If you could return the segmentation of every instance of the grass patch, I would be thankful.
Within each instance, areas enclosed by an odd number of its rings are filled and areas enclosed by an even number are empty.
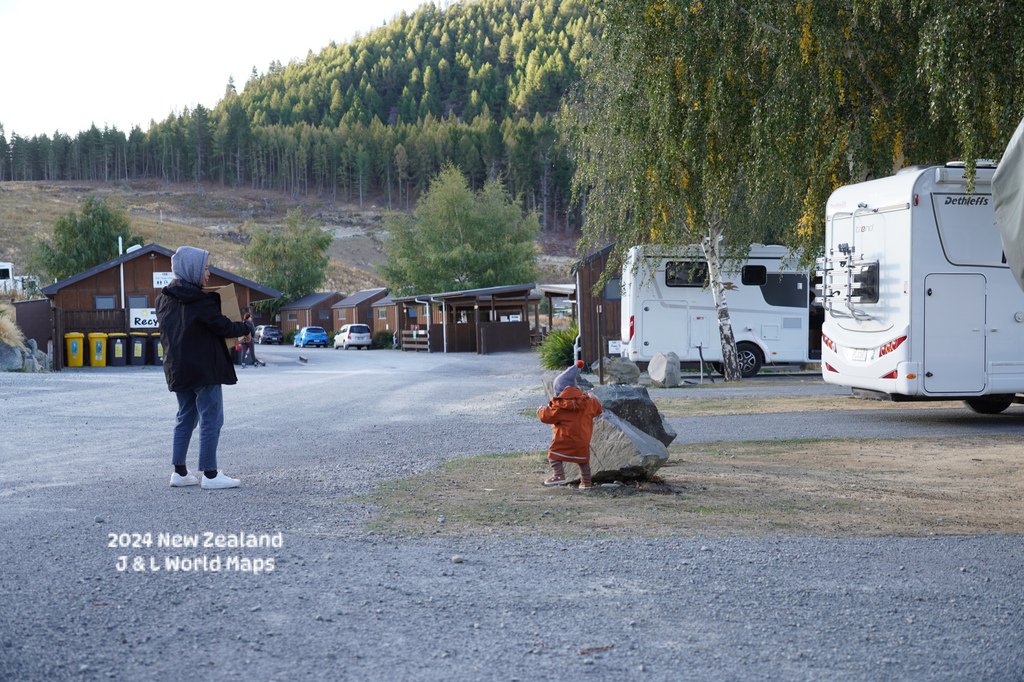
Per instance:
[[[840,536],[1024,533],[1024,447],[1014,435],[957,440],[802,440],[678,445],[670,448],[671,458],[655,481],[598,487],[587,493],[573,487],[545,488],[540,483],[549,472],[544,453],[496,454],[453,460],[435,470],[378,486],[373,492],[350,500],[379,507],[370,530],[393,535],[456,536],[491,535],[606,536],[610,537],[819,535]]]

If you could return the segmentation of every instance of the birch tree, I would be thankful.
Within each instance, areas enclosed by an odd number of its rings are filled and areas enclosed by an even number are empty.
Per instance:
[[[730,283],[723,280],[723,261],[748,247],[760,224],[747,209],[751,123],[772,59],[765,51],[751,50],[762,31],[740,2],[686,3],[645,0],[616,0],[604,3],[605,32],[580,90],[564,111],[577,170],[574,182],[578,194],[586,194],[587,208],[583,243],[596,246],[614,238],[619,256],[632,245],[649,243],[672,245],[699,244],[708,264],[709,286],[716,304],[726,380],[740,379],[737,349],[728,311],[727,293]]]

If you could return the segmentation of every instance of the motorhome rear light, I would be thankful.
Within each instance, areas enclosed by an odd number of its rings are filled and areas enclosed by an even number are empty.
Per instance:
[[[913,200],[914,207],[919,205],[919,195],[917,194],[915,194]]]
[[[881,378],[886,379],[896,379],[898,376],[897,370],[892,370],[892,371],[882,376]]]
[[[635,323],[635,316],[631,315],[629,321],[629,337],[627,341],[631,341],[634,337]]]
[[[880,347],[878,355],[880,357],[892,352],[896,350],[903,342],[907,340],[907,336],[904,335],[890,341]]]
[[[836,369],[828,363],[825,363],[825,365],[826,369],[832,372],[838,373],[838,370]]]
[[[916,379],[917,377],[916,373],[908,373],[906,376],[907,379],[910,380]]]
[[[827,347],[834,352],[837,352],[836,348],[836,344],[826,335],[822,334],[822,343]]]

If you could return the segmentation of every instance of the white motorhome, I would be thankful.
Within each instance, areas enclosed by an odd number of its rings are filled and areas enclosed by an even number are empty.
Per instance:
[[[716,307],[707,282],[707,264],[698,245],[675,249],[653,246],[637,246],[629,250],[623,264],[621,318],[623,356],[635,362],[649,362],[655,354],[674,352],[683,363],[710,362],[718,369],[723,358]],[[785,246],[751,245],[747,260],[727,264],[723,277],[729,284],[726,300],[740,357],[741,373],[746,377],[755,375],[765,363],[784,364],[816,361],[821,326],[812,329],[811,299],[808,273],[789,266],[796,260]]]
[[[38,292],[38,278],[33,276],[27,276],[23,275],[17,276],[14,273],[14,264],[7,262],[0,262],[0,293],[32,294]]]
[[[834,192],[827,203],[825,256],[819,261],[825,319],[822,331],[822,372],[825,382],[851,387],[857,395],[898,400],[965,400],[976,412],[997,413],[1005,410],[1024,389],[1024,295],[1006,265],[991,196],[992,166],[978,166],[975,191],[969,194],[962,163],[937,167],[905,169],[894,176],[843,187]]]

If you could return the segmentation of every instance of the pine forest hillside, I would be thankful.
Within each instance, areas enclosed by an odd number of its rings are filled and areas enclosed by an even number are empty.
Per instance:
[[[21,139],[14,130],[7,140],[0,126],[0,180],[101,181],[155,179],[167,182],[215,183],[229,187],[284,191],[296,196],[317,196],[362,204],[372,198],[390,208],[408,209],[445,163],[456,164],[477,188],[488,178],[501,177],[528,210],[536,210],[547,234],[573,234],[578,228],[578,213],[570,200],[571,167],[555,124],[563,94],[578,81],[588,47],[600,29],[582,0],[480,0],[449,5],[445,10],[428,4],[349,44],[330,45],[302,61],[283,65],[274,61],[262,75],[255,69],[240,93],[230,81],[223,99],[211,110],[200,105],[141,130],[122,131],[112,128]]]

